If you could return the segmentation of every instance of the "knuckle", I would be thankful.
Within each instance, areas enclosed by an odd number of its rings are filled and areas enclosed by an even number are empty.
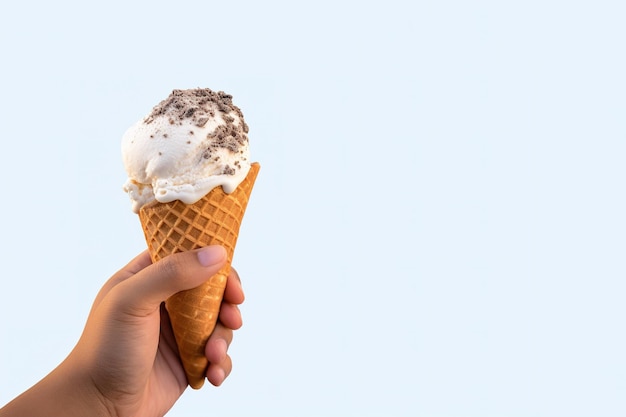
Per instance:
[[[181,260],[179,256],[167,256],[157,263],[156,265],[159,271],[159,274],[170,277],[174,277],[179,276],[184,268]]]

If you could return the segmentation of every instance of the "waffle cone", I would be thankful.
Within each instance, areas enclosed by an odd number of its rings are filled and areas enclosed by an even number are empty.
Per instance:
[[[228,262],[219,272],[199,287],[177,293],[166,300],[166,305],[184,369],[190,386],[198,390],[204,383],[208,362],[205,355],[205,346],[215,327],[238,236],[240,226],[256,177],[260,168],[259,163],[253,163],[247,176],[232,193],[227,194],[218,186],[196,203],[188,205],[177,200],[169,203],[155,203],[141,208],[139,215],[152,260],[155,262],[171,254],[216,244],[221,245],[226,249]]]

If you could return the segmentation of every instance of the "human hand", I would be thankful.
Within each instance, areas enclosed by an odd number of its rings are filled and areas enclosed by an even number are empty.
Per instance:
[[[62,407],[63,415],[121,416],[163,416],[173,405],[187,387],[187,383],[163,301],[175,293],[198,286],[215,274],[226,263],[226,251],[218,245],[172,255],[152,265],[147,251],[141,254],[109,279],[95,299],[81,338],[74,349],[62,364],[39,383],[0,411],[0,416],[27,415],[55,415],[55,404]],[[217,325],[206,346],[206,353],[209,364],[206,377],[214,385],[219,386],[229,374],[233,364],[227,352],[234,331],[242,325],[241,315],[237,305],[243,303],[244,297],[237,273],[233,269],[229,275]],[[53,401],[53,405],[43,406],[47,398]]]
[[[171,295],[179,291],[196,287],[216,273],[225,264],[226,252],[222,247],[210,247],[205,249],[171,256],[152,266],[148,256],[145,252],[111,278],[97,296],[82,337],[69,359],[80,363],[79,367],[90,370],[91,378],[98,389],[113,405],[135,403],[130,409],[146,404],[157,413],[148,415],[162,415],[172,406],[188,385],[179,359],[175,341],[162,302]],[[226,352],[232,338],[232,330],[241,327],[241,317],[236,304],[243,302],[243,294],[234,271],[229,278],[220,315],[220,322],[208,343],[206,351],[210,364],[207,373],[210,383],[219,386],[231,371],[232,363]],[[136,408],[130,414],[139,415]]]

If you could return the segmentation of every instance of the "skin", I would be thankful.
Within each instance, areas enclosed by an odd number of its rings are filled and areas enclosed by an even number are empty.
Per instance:
[[[164,310],[163,301],[177,292],[196,287],[214,275],[226,262],[226,251],[218,245],[172,255],[152,265],[148,252],[142,253],[108,280],[95,299],[82,335],[74,349],[60,365],[35,385],[0,410],[0,417],[27,416],[35,417],[52,416],[110,416],[120,417],[163,416],[171,408],[187,387],[185,375],[180,361],[167,315]],[[241,327],[242,321],[238,307],[245,299],[238,275],[233,268],[229,276],[220,313],[220,320],[207,344],[205,352],[209,362],[207,377],[211,384],[219,386],[231,372],[232,363],[227,351],[233,336],[233,331]]]

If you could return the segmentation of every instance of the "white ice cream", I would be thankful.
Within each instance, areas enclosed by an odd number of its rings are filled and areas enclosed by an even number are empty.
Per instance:
[[[150,114],[131,127],[124,135],[122,141],[122,157],[128,176],[124,189],[131,199],[133,211],[137,213],[143,205],[156,201],[163,203],[179,200],[187,204],[195,203],[215,187],[221,186],[226,193],[232,192],[246,176],[250,167],[247,128],[241,110],[232,104],[232,97],[222,92],[214,92],[208,89],[174,90],[170,96],[154,108]]]

